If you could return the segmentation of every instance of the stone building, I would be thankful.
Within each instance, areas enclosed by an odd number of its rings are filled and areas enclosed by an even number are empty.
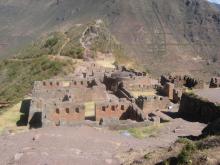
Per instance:
[[[108,102],[99,102],[96,104],[95,113],[96,121],[98,121],[102,119],[110,118],[125,119],[125,115],[130,106],[130,102],[125,99],[121,99],[117,100]]]
[[[140,97],[136,99],[136,103],[143,111],[145,115],[148,115],[153,112],[157,110],[163,110],[168,108],[170,102],[168,98],[167,97],[157,96],[150,96],[146,97],[140,96]]]
[[[203,89],[205,85],[204,81],[202,80],[197,79],[190,77],[192,76],[184,75],[162,75],[160,80],[161,86],[158,87],[158,91],[163,95],[168,97],[172,102],[176,103],[180,102],[182,94],[185,92],[187,88],[194,89]]]
[[[93,118],[94,121],[100,121],[104,119],[114,119],[123,120],[130,119],[138,121],[144,121],[149,113],[155,110],[164,108],[166,103],[165,99],[156,97],[143,102],[143,109],[137,104],[133,95],[132,96],[132,91],[140,91],[155,90],[158,81],[149,78],[145,73],[132,70],[128,70],[124,67],[113,69],[103,68],[92,63],[76,69],[75,73],[61,78],[57,78],[41,81],[36,81],[32,93],[32,97],[29,115],[29,123],[31,127],[36,125],[43,126],[59,126],[70,125],[70,126],[83,121],[89,118]]]

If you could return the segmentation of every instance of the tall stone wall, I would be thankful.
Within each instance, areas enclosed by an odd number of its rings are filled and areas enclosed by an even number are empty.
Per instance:
[[[62,88],[82,88],[91,87],[97,84],[94,78],[78,78],[73,80],[69,79],[63,80],[58,79],[54,79],[41,81],[36,81],[34,87],[34,89],[39,90],[48,90]]]
[[[42,110],[45,105],[44,105],[42,100],[40,99],[33,98],[31,101],[30,106],[29,114],[28,118],[28,122],[30,127],[41,127],[42,125]]]
[[[152,90],[156,89],[156,85],[159,83],[155,82],[148,77],[146,76],[140,76],[138,77],[134,77],[127,79],[126,78],[123,82],[124,88],[128,89],[130,91],[143,91]]]
[[[164,92],[165,96],[166,96],[171,100],[173,100],[174,92],[174,86],[176,86],[172,83],[166,83],[164,86]]]
[[[168,98],[164,97],[152,96],[154,97],[140,97],[136,100],[136,104],[142,109],[145,115],[147,115],[154,111],[159,110],[166,109],[168,106],[170,102]]]
[[[102,102],[96,103],[95,112],[96,121],[100,121],[101,119],[110,118],[114,118],[121,119],[128,109],[130,105],[128,101],[124,100],[120,101],[106,102]]]
[[[218,105],[209,101],[198,97],[197,95],[184,93],[182,96],[180,106],[179,113],[185,118],[191,120],[200,121],[206,123],[211,122],[219,118],[220,118],[220,105]]]
[[[42,125],[45,126],[58,126],[70,125],[74,122],[84,121],[85,119],[85,108],[83,104],[72,104],[67,103],[69,104],[55,105],[46,105],[42,111]]]

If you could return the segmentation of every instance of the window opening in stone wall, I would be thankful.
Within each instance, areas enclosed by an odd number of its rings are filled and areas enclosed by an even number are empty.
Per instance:
[[[56,110],[57,115],[58,114],[60,113],[60,112],[58,108]]]
[[[115,106],[113,106],[111,107],[112,111],[115,111]]]
[[[69,114],[70,113],[69,108],[66,108],[66,113]]]
[[[79,108],[77,108],[75,109],[76,113],[79,113]]]

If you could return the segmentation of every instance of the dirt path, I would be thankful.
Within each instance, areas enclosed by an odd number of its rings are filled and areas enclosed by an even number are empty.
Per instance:
[[[80,37],[80,42],[81,46],[86,50],[84,51],[89,50],[86,46],[86,45],[83,41],[84,36],[85,38],[85,34],[88,30],[88,26],[83,32],[81,38]]]
[[[64,43],[61,47],[57,54],[57,56],[61,56],[60,55],[65,46],[70,42],[70,38],[66,38]]]
[[[129,136],[125,136],[117,132],[110,131],[104,128],[94,128],[85,126],[71,127],[59,127],[38,129],[14,135],[15,134],[0,136],[0,156],[1,164],[24,164],[22,165],[30,164],[51,165],[58,164],[72,165],[74,161],[74,165],[94,165],[103,164],[101,165],[110,164],[114,165],[121,164],[127,164],[142,153],[146,153],[155,149],[167,147],[176,140],[179,136],[196,135],[200,134],[205,125],[198,123],[192,123],[179,119],[175,119],[170,123],[166,124],[161,130],[156,137],[150,137],[142,140]],[[132,156],[128,156],[133,152]],[[175,133],[173,132],[178,129]]]

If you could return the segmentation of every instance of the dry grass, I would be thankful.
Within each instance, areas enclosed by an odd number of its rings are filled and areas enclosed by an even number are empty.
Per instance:
[[[128,129],[129,133],[136,138],[140,139],[144,139],[144,138],[152,136],[156,136],[159,131],[163,125],[162,124],[158,124],[156,125],[149,126],[145,127],[133,128]]]
[[[102,59],[98,59],[94,61],[100,66],[108,68],[115,68],[114,63],[115,63],[115,59],[112,55],[112,57],[106,57]]]
[[[156,95],[156,91],[131,91],[132,95],[137,98],[137,97],[142,96],[155,96]]]
[[[9,129],[17,129],[16,122],[19,120],[20,116],[20,112],[21,102],[19,102],[19,103],[8,109],[0,115],[0,135],[6,128]]]
[[[85,116],[88,117],[95,116],[95,102],[87,102],[83,105],[85,105]]]

